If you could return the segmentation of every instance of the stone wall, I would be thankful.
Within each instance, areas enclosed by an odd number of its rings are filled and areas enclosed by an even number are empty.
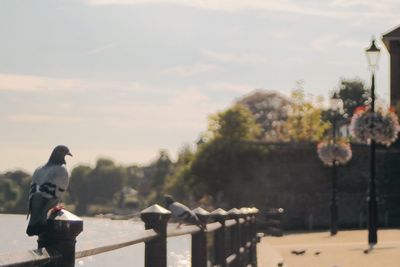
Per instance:
[[[259,207],[263,210],[273,207],[281,207],[285,209],[283,220],[285,229],[325,229],[329,227],[329,208],[331,195],[332,169],[323,165],[316,154],[316,144],[277,144],[257,143],[266,146],[271,150],[268,157],[255,168],[253,178],[248,180],[246,184],[241,186],[232,182],[226,193],[235,196],[243,202]],[[366,225],[366,206],[367,188],[369,176],[369,147],[365,145],[353,144],[353,159],[345,166],[338,167],[338,191],[337,200],[339,211],[339,227],[356,228]],[[389,148],[383,147],[377,147],[376,154],[377,185],[378,189],[380,225],[385,226],[400,226],[400,161],[400,145],[396,144]]]

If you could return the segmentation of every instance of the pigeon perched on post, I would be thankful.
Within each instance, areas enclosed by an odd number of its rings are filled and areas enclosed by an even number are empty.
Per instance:
[[[67,189],[69,181],[69,173],[64,165],[66,164],[65,157],[67,155],[72,156],[72,155],[67,147],[63,145],[59,145],[54,148],[47,163],[43,166],[36,169],[33,175],[29,197],[29,204],[27,217],[30,216],[28,226],[26,232],[28,236],[38,235],[45,231],[45,229],[47,222],[47,214],[50,209],[56,209],[60,199]]]
[[[181,224],[184,223],[197,225],[198,227],[204,231],[206,230],[206,225],[200,221],[196,214],[193,212],[186,206],[179,202],[175,201],[173,197],[169,195],[165,195],[164,198],[165,198],[165,202],[166,208],[170,210],[173,218],[174,218],[178,221],[178,225],[177,228],[180,228]]]

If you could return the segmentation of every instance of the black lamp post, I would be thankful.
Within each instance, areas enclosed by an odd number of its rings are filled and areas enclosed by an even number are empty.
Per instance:
[[[375,175],[375,140],[371,137],[370,152],[370,178],[368,188],[368,195],[367,199],[368,207],[368,242],[370,246],[377,244],[378,213],[377,206],[376,190]],[[372,74],[371,81],[371,112],[375,112],[375,71],[377,70],[380,53],[380,49],[375,45],[375,40],[373,39],[370,47],[366,49],[366,53],[369,66]],[[374,126],[372,122],[371,127],[372,131]]]
[[[337,234],[338,224],[338,210],[336,198],[337,188],[337,163],[335,157],[332,162],[332,191],[330,207],[331,218],[330,227],[330,232],[332,236]],[[330,101],[332,113],[332,135],[333,143],[336,144],[337,120],[339,114],[342,109],[343,104],[341,98],[338,97],[337,93],[334,94]]]

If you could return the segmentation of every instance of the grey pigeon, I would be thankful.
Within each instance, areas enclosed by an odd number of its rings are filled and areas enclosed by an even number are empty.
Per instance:
[[[196,214],[183,204],[176,201],[175,201],[173,197],[169,195],[166,195],[165,197],[164,195],[166,208],[170,210],[173,218],[174,218],[178,221],[178,225],[177,228],[180,228],[181,224],[184,223],[189,224],[196,225],[201,229],[204,231],[206,230],[206,225],[200,221]]]
[[[69,175],[65,165],[66,164],[65,157],[67,155],[72,156],[72,155],[67,147],[63,145],[59,145],[54,148],[47,163],[43,166],[36,169],[33,175],[29,197],[29,204],[27,216],[31,216],[30,217],[26,232],[28,236],[39,235],[44,232],[47,222],[47,215],[49,210],[56,207],[61,197],[62,197],[68,186],[69,180]]]

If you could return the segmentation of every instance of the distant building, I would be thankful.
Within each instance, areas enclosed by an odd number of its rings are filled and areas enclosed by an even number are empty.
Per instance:
[[[400,101],[400,26],[397,26],[396,28],[388,32],[383,35],[382,39],[390,55],[390,104],[393,106]]]

